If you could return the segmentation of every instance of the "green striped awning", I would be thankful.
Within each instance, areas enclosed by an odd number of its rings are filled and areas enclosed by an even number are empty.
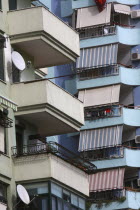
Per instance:
[[[8,108],[10,108],[14,110],[15,111],[17,111],[17,104],[16,104],[10,100],[2,96],[0,96],[0,101],[1,107],[3,105],[7,107]]]

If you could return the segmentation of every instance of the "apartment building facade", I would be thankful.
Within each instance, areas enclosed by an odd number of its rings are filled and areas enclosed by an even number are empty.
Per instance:
[[[102,1],[87,0],[83,1],[79,0],[73,0],[69,11],[65,15],[70,14],[72,8],[72,26],[79,32],[80,40],[80,56],[77,60],[76,65],[76,72],[77,76],[75,80],[79,99],[84,103],[84,107],[85,125],[80,129],[79,146],[78,150],[84,159],[93,162],[97,168],[96,173],[89,175],[89,189],[90,193],[89,200],[89,209],[93,210],[98,209],[105,210],[123,209],[127,210],[132,209],[140,209],[139,199],[140,193],[139,157],[140,153],[139,147],[140,123],[139,117],[140,113],[139,107],[140,103],[140,36],[140,2],[136,0],[131,1],[119,0],[114,1],[110,0]]]
[[[50,67],[75,62],[79,54],[79,34],[59,18],[51,12],[54,7],[48,8],[49,5],[44,5],[36,1],[26,0],[1,0],[0,3],[1,8],[0,13],[0,66],[0,119],[0,210],[26,209],[53,210],[71,209],[72,210],[85,210],[86,200],[89,195],[89,189],[88,174],[92,173],[96,169],[95,165],[72,152],[56,142],[50,142],[46,141],[46,137],[68,133],[79,132],[81,127],[84,123],[83,103],[79,100],[56,84],[46,78],[48,67],[49,75],[52,73]],[[16,187],[19,183],[27,189],[30,199],[35,198],[28,206],[18,198]],[[25,69],[21,71],[20,67],[23,61],[25,64]],[[17,57],[12,57],[14,53]]]

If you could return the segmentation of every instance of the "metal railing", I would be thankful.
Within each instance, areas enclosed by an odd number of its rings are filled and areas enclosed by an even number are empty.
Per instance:
[[[16,147],[12,147],[12,154],[14,157],[18,157],[30,155],[33,155],[46,153],[50,153],[54,155],[59,157],[69,163],[86,172],[87,173],[93,173],[93,172],[96,168],[97,167],[93,164],[85,160],[78,155],[69,150],[61,145],[55,142],[50,142],[48,143],[36,144],[28,145],[24,145],[20,150]]]
[[[92,192],[91,191],[89,200],[93,202],[96,202],[101,200],[105,201],[106,200],[113,200],[111,201],[116,200],[118,200],[120,198],[125,197],[125,189],[121,190],[115,189],[117,190],[110,190],[99,192]]]
[[[93,161],[105,159],[109,159],[122,158],[124,157],[124,148],[121,146],[115,146],[117,147],[103,148],[95,150],[93,150],[85,151],[81,153],[81,157],[89,161]]]
[[[81,39],[91,38],[103,36],[114,35],[116,32],[116,26],[112,25],[114,26],[101,26],[89,28],[91,27],[88,28],[84,28],[78,29],[77,30],[79,33],[80,40]]]
[[[79,75],[79,79],[80,81],[83,80],[92,79],[94,78],[105,77],[117,75],[119,74],[119,67],[116,63],[116,65],[112,65],[98,68],[88,69],[79,70],[78,68],[77,73]]]
[[[14,127],[13,126],[12,123],[13,125],[13,120],[6,115],[2,112],[0,110],[0,125],[6,128]]]
[[[121,113],[122,107],[118,105],[112,105],[108,106],[94,108],[94,107],[85,108],[85,120],[94,120],[106,118],[113,117],[117,117],[121,116]]]

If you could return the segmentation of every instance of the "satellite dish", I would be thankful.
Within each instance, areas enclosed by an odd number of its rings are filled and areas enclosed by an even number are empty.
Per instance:
[[[106,28],[104,28],[104,34],[107,35],[108,33],[108,29]]]
[[[13,51],[12,54],[12,59],[13,63],[18,70],[23,71],[25,68],[26,67],[25,62],[23,58],[20,54],[21,53],[19,53],[15,51]]]
[[[30,203],[30,199],[28,193],[25,188],[21,185],[17,185],[17,191],[20,198],[24,203],[28,205]]]

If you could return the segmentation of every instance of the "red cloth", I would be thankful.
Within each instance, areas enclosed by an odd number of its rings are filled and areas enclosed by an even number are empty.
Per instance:
[[[100,12],[104,9],[106,2],[106,0],[95,0],[96,4],[97,5]]]
[[[105,113],[110,113],[111,112],[111,108],[110,110],[109,108],[105,110],[107,112]]]

